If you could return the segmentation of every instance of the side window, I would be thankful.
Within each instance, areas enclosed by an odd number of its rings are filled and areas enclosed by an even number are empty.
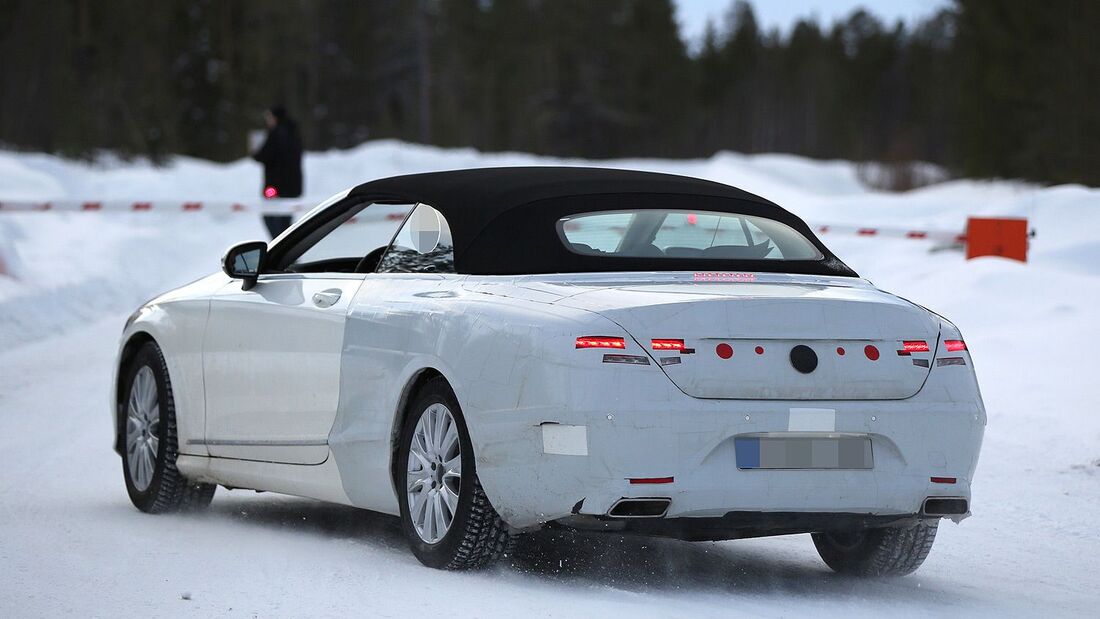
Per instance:
[[[366,204],[361,208],[353,209],[333,228],[295,259],[295,266],[299,266],[344,260],[357,262],[374,249],[386,246],[392,237],[395,225],[387,218],[394,213],[400,215],[408,211],[413,205],[392,205]]]
[[[441,213],[426,204],[418,204],[397,233],[390,247],[380,261],[377,272],[384,273],[455,273],[453,243],[448,223]]]
[[[371,203],[365,202],[348,207],[335,218],[313,227],[308,234],[298,239],[289,247],[280,248],[269,268],[273,272],[321,273],[328,272],[373,272],[376,262],[362,264],[367,256],[378,256],[387,248],[399,221],[413,208],[412,204]]]

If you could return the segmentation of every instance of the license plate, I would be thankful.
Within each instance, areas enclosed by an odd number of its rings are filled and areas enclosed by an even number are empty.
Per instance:
[[[873,469],[873,458],[870,437],[837,435],[804,435],[794,436],[777,433],[768,435],[748,435],[735,437],[736,462],[739,469]]]

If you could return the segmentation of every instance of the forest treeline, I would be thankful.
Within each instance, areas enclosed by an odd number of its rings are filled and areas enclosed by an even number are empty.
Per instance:
[[[924,161],[940,164],[956,175],[1100,184],[1100,55],[1094,41],[1100,29],[1100,2],[1089,0],[961,0],[907,29],[860,10],[831,25],[801,20],[782,34],[762,30],[749,3],[732,2],[726,18],[709,27],[703,41],[688,45],[679,34],[672,0],[158,0],[0,0],[0,145],[88,157],[102,149],[160,159],[175,153],[225,161],[246,155],[248,132],[262,127],[261,110],[283,102],[299,120],[308,149],[347,148],[368,139],[393,138],[431,144],[594,158],[637,156],[700,157],[722,150],[795,153],[812,157],[900,163]]]

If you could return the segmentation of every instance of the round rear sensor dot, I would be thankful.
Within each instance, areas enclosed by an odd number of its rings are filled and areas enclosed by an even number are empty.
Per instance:
[[[734,353],[733,348],[729,344],[721,343],[716,346],[716,353],[720,358],[724,359],[728,359],[732,357]]]
[[[757,346],[755,349],[756,354],[761,355],[764,353],[764,348],[761,346]]]
[[[878,350],[875,346],[871,345],[867,345],[864,350],[866,356],[869,360],[876,361],[878,360],[880,355]]]
[[[836,350],[837,354],[841,356],[844,356],[846,352],[844,348],[839,346]]]

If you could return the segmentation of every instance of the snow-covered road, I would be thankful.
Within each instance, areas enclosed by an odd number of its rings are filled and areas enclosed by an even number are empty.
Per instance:
[[[960,325],[973,354],[989,413],[989,425],[974,487],[973,516],[958,526],[945,521],[929,559],[915,575],[897,580],[863,581],[835,576],[820,562],[808,536],[698,544],[608,536],[567,537],[556,541],[579,560],[560,567],[554,547],[544,540],[546,556],[536,561],[514,561],[480,573],[444,573],[421,567],[407,550],[393,518],[301,499],[220,489],[210,510],[200,514],[149,516],[135,511],[126,497],[119,460],[112,450],[106,398],[117,337],[129,308],[154,293],[216,268],[218,253],[228,242],[260,235],[256,220],[205,216],[169,221],[149,215],[0,215],[0,241],[14,244],[29,277],[0,286],[0,617],[260,616],[655,617],[943,615],[1094,616],[1100,602],[1100,386],[1095,377],[1100,271],[1100,193],[1078,188],[1037,189],[1006,184],[957,183],[891,197],[846,187],[843,165],[760,159],[750,161],[646,162],[634,166],[684,172],[784,194],[780,201],[804,216],[880,224],[947,225],[961,213],[1028,210],[1040,231],[1028,266],[990,258],[965,263],[956,252],[929,253],[926,242],[827,238],[837,254],[875,283],[943,313]],[[0,181],[0,194],[70,193],[82,180],[21,156],[3,155],[0,169],[23,167],[58,178],[58,187],[4,186],[13,177],[48,182],[16,170]],[[427,168],[481,163],[473,154],[423,156]],[[125,169],[130,178],[158,175],[178,193],[194,179],[171,181],[172,171]],[[376,159],[376,168],[407,161],[423,151],[403,147]],[[359,180],[336,165],[345,185]],[[804,182],[803,195],[787,186]]]

